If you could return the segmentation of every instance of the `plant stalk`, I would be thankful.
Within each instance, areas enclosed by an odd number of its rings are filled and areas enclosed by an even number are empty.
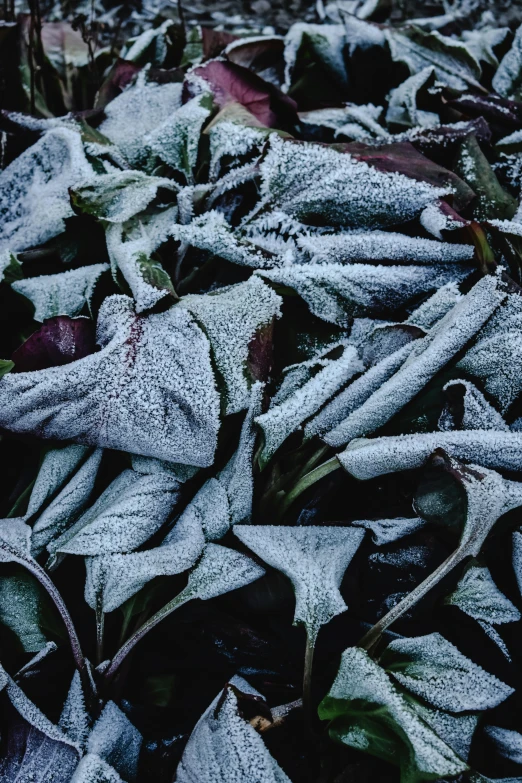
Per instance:
[[[309,632],[307,631],[304,663],[303,686],[302,702],[306,722],[310,730],[312,729],[312,677],[313,661],[315,645],[315,641],[311,639]]]
[[[339,460],[334,456],[329,460],[310,471],[297,481],[293,488],[287,493],[282,503],[281,516],[288,510],[296,499],[306,490],[322,478],[341,467]]]

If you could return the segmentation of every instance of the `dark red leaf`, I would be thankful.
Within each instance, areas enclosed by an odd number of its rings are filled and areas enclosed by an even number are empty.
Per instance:
[[[133,62],[119,58],[115,62],[101,86],[97,95],[95,104],[96,108],[103,108],[111,101],[119,95],[141,69],[141,66],[137,65]]]
[[[224,31],[220,31],[205,27],[201,27],[201,32],[204,61],[217,57],[228,45],[239,37]]]
[[[93,322],[86,318],[71,318],[67,316],[58,316],[45,321],[40,329],[32,334],[12,355],[12,360],[15,364],[14,372],[28,372],[66,364],[75,361],[95,352],[95,332]]]
[[[252,40],[246,39],[234,46],[226,55],[228,61],[249,69],[271,82],[281,84],[284,79],[284,70],[285,66],[284,55],[284,40],[275,37],[267,38],[261,39],[257,38]]]
[[[473,118],[482,117],[490,123],[493,127],[497,126],[500,133],[504,133],[508,130],[522,129],[522,103],[506,99],[494,94],[483,96],[467,94],[459,98],[448,101],[447,106],[462,113],[466,117]]]

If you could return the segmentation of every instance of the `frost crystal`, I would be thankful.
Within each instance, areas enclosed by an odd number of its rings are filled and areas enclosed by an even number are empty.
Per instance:
[[[138,760],[142,743],[142,736],[122,711],[118,708],[114,702],[108,701],[94,726],[87,742],[87,754],[94,754],[102,759],[111,766],[122,776],[125,781],[131,781],[135,780],[137,773]]]
[[[236,525],[233,532],[240,540],[266,562],[286,575],[291,580],[296,598],[294,624],[302,623],[306,628],[310,643],[314,646],[320,627],[347,609],[339,589],[344,574],[364,536],[364,531],[352,528],[330,527],[316,527],[246,526]]]
[[[76,445],[55,449],[50,449],[45,455],[31,493],[27,511],[28,518],[33,515],[61,488],[84,459],[89,451],[87,447]]]
[[[95,264],[89,266],[52,275],[45,275],[16,281],[11,284],[13,289],[30,300],[35,308],[34,319],[40,322],[59,315],[76,316],[84,309],[85,305],[89,306],[95,285],[101,274],[109,269],[108,264]]]
[[[68,188],[81,178],[92,177],[93,172],[85,156],[79,133],[63,128],[57,128],[49,131],[35,144],[23,153],[0,173],[0,250],[7,249],[16,252],[47,242],[65,229],[64,219],[74,214],[70,204]]]
[[[427,84],[434,74],[433,66],[428,66],[408,78],[398,87],[392,90],[390,94],[386,119],[386,123],[410,127],[419,126],[425,128],[434,128],[440,124],[439,115],[433,112],[422,110],[417,107],[417,93]]]
[[[153,131],[145,138],[145,142],[154,154],[173,169],[184,173],[188,180],[192,180],[192,173],[196,166],[201,129],[211,113],[212,100],[210,94],[195,97],[180,107],[161,125]]]
[[[512,44],[511,48],[504,56],[493,78],[492,83],[493,89],[501,96],[515,100],[519,100],[521,96],[520,89],[520,76],[522,68],[522,28],[519,27]]]
[[[445,603],[457,606],[464,612],[476,620],[482,620],[493,625],[519,621],[521,614],[511,601],[501,592],[495,584],[487,567],[479,565],[471,565],[460,580],[454,592],[445,599]]]
[[[212,465],[219,426],[219,402],[210,360],[210,347],[207,339],[185,310],[174,307],[163,313],[138,318],[133,311],[132,301],[123,295],[106,298],[100,310],[98,321],[98,343],[103,347],[99,352],[67,365],[38,371],[5,375],[0,382],[0,425],[13,431],[38,433],[39,437],[75,440],[81,443],[119,449],[147,456],[201,466]]]

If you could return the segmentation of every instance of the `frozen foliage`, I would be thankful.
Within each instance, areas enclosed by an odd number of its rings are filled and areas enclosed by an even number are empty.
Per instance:
[[[305,223],[316,224],[319,219],[321,223],[359,228],[374,228],[397,225],[418,216],[425,207],[439,197],[451,193],[451,187],[436,187],[427,183],[412,179],[400,173],[382,172],[362,161],[358,161],[349,154],[336,151],[325,146],[288,140],[284,141],[272,134],[268,152],[260,165],[262,180],[262,195],[267,201]]]
[[[253,560],[238,552],[209,542],[204,548],[202,557],[197,566],[190,574],[187,585],[177,598],[182,602],[194,599],[206,600],[237,589],[257,580],[265,574],[264,569],[257,565]]]
[[[108,701],[96,722],[88,738],[86,749],[88,754],[94,754],[113,767],[124,780],[130,782],[136,779],[138,761],[142,740],[141,734],[114,702]]]
[[[439,116],[434,112],[419,109],[417,105],[417,93],[433,80],[434,68],[430,65],[407,79],[391,92],[386,117],[386,122],[391,125],[395,124],[399,126],[433,128],[440,124]]]
[[[312,313],[325,321],[347,326],[352,317],[385,313],[404,306],[416,296],[422,293],[427,293],[451,281],[461,282],[471,271],[459,266],[394,266],[359,264],[347,265],[328,263],[288,266],[259,273],[273,282],[294,289],[307,303]]]
[[[296,431],[303,422],[315,413],[343,386],[356,374],[362,371],[364,367],[358,356],[357,350],[352,346],[345,346],[341,358],[334,359],[324,358],[315,363],[316,373],[293,391],[280,402],[275,399],[269,410],[257,417],[256,422],[263,430],[264,440],[262,457],[266,462],[292,432]]]
[[[384,383],[358,408],[345,419],[337,428],[334,437],[337,444],[346,443],[359,436],[373,432],[384,424],[420,391],[435,374],[440,371],[457,352],[461,350],[480,328],[506,296],[499,288],[497,278],[487,277],[477,283],[466,297],[462,298],[448,314],[433,327],[425,338],[416,342],[408,358],[398,371]]]
[[[304,39],[339,82],[347,84],[348,78],[343,52],[346,41],[346,32],[343,24],[315,24],[297,23],[292,26],[285,39],[284,55],[285,59],[285,80],[286,86],[290,86],[292,73]]]
[[[270,327],[273,321],[281,316],[281,297],[258,277],[252,276],[245,282],[222,288],[204,295],[190,295],[183,298],[178,306],[188,309],[201,325],[210,342],[214,359],[224,382],[226,404],[225,409],[227,414],[237,413],[248,406],[251,386],[256,377],[256,368],[252,366],[251,348],[257,337]]]
[[[23,570],[18,570],[11,574],[0,573],[0,622],[3,628],[7,628],[15,634],[20,646],[24,653],[34,653],[44,650],[46,646],[45,623],[41,620],[45,604],[42,598],[42,592],[34,582],[33,577]]]
[[[285,574],[291,581],[297,598],[293,623],[305,625],[310,643],[314,646],[320,627],[347,609],[339,589],[344,574],[364,536],[364,531],[352,528],[307,526],[303,527],[268,526],[234,526],[234,532],[237,537],[267,563]]]
[[[161,527],[168,518],[178,498],[178,482],[173,477],[163,474],[142,475],[132,470],[126,470],[116,478],[91,507],[64,533],[48,547],[49,551],[70,554],[94,556],[131,551],[142,544]]]
[[[23,563],[29,557],[31,529],[22,518],[8,518],[0,520],[0,563],[16,562]]]
[[[331,263],[335,264],[366,261],[393,262],[401,264],[427,264],[464,263],[472,260],[474,252],[473,245],[455,244],[414,237],[393,232],[375,231],[367,231],[332,235],[326,234],[298,239],[297,244],[310,258],[311,264]]]
[[[350,747],[377,753],[382,733],[388,738],[379,755],[385,750],[387,758],[400,766],[403,781],[426,780],[455,776],[467,769],[467,765],[438,734],[419,716],[409,700],[402,695],[386,672],[361,649],[353,647],[344,651],[337,676],[328,694],[319,707],[319,716],[324,719],[333,718],[346,712],[350,717],[351,703],[354,702],[355,720],[340,719],[338,726],[334,720],[330,730],[332,736]],[[357,706],[367,702],[367,722],[357,722]],[[397,744],[391,741],[394,736],[398,736]],[[372,736],[376,735],[378,746]]]
[[[90,730],[90,718],[85,705],[85,699],[79,673],[75,671],[68,694],[63,707],[59,722],[59,726],[66,735],[84,751],[85,746]]]
[[[494,624],[499,624],[519,621],[521,614],[514,605],[496,586],[487,567],[476,564],[472,564],[466,571],[452,594],[445,599],[445,603],[457,606],[464,612],[475,619]]]
[[[31,517],[61,488],[83,461],[89,450],[86,446],[71,445],[61,448],[51,449],[46,452],[31,492],[27,512],[27,517]]]
[[[445,385],[443,390],[449,401],[443,410],[439,419],[438,426],[441,431],[448,431],[456,429],[477,429],[505,431],[510,429],[499,412],[489,403],[481,392],[472,384],[468,381],[462,380],[454,380]],[[454,410],[453,400],[456,395],[460,398],[458,405],[460,409]]]
[[[71,525],[86,506],[91,496],[103,452],[97,448],[86,460],[56,496],[38,517],[33,525],[31,540],[31,552],[35,557],[56,538],[62,534]]]
[[[104,110],[106,118],[99,127],[100,132],[118,146],[131,165],[135,165],[145,162],[151,153],[143,143],[144,137],[163,123],[181,104],[182,85],[178,83],[157,84],[146,82],[142,72],[136,83],[128,88],[106,106]]]
[[[210,115],[212,104],[212,98],[208,94],[195,97],[177,109],[164,123],[154,130],[145,138],[145,142],[156,156],[174,170],[184,173],[188,180],[192,180],[192,173],[196,166],[198,153],[199,140],[202,127]]]
[[[290,783],[289,779],[269,753],[260,735],[241,714],[238,704],[238,697],[243,693],[260,697],[259,693],[252,688],[241,678],[236,676],[225,686],[225,690],[217,696],[200,718],[193,731],[186,746],[176,774],[176,783],[250,783],[254,780],[258,783]]]
[[[77,316],[85,307],[89,306],[95,285],[102,273],[109,269],[108,264],[95,264],[89,266],[52,275],[44,275],[12,282],[12,288],[18,293],[26,297],[33,303],[35,309],[34,319],[40,322],[59,315]]]
[[[449,283],[440,288],[430,297],[411,313],[405,323],[414,325],[426,330],[430,329],[450,311],[454,305],[458,303],[462,296],[456,283]]]
[[[267,138],[268,130],[262,127],[257,127],[259,123],[254,116],[238,105],[234,105],[234,115],[231,108],[225,107],[205,130],[209,137],[210,151],[210,179],[217,179],[220,171],[228,161],[240,160],[250,153],[259,153]]]
[[[16,432],[35,432],[41,437],[74,440],[81,443],[120,449],[147,456],[201,466],[212,464],[219,425],[219,403],[210,360],[210,347],[207,339],[185,310],[174,307],[164,313],[141,317],[135,315],[131,299],[124,296],[113,296],[105,300],[99,312],[97,337],[101,351],[67,365],[38,371],[5,375],[0,382],[0,425]]]
[[[48,241],[65,230],[64,220],[74,214],[70,204],[68,190],[78,179],[91,177],[93,173],[84,153],[79,133],[65,128],[57,128],[49,131],[35,144],[23,153],[0,173],[0,250],[20,251]]]
[[[420,529],[425,523],[421,518],[417,517],[411,518],[380,519],[376,520],[355,520],[351,522],[353,526],[365,528],[371,532],[373,542],[378,546],[389,544]]]
[[[522,764],[522,734],[515,731],[495,726],[486,726],[485,731],[486,735],[494,741],[496,751],[504,758],[516,764]]]
[[[386,649],[387,668],[398,682],[412,692],[436,708],[456,713],[468,711],[480,711],[493,708],[506,699],[514,690],[461,654],[457,648],[438,633],[433,633],[426,636],[409,639],[398,639],[391,642]]]
[[[515,100],[519,100],[522,96],[521,90],[522,86],[522,28],[519,27],[510,50],[506,53],[499,66],[493,78],[492,85],[494,90],[505,98],[509,98]]]

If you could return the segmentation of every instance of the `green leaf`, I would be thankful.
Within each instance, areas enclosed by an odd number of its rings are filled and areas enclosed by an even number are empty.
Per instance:
[[[46,597],[45,593],[35,578],[20,566],[9,566],[9,573],[0,572],[0,623],[11,630],[16,636],[24,652],[37,652],[44,648],[48,640],[47,636],[44,632],[43,605]]]
[[[13,364],[15,363],[10,360],[8,360],[0,359],[0,378],[11,371],[15,365]]]
[[[517,200],[502,188],[494,172],[480,147],[475,135],[469,135],[461,144],[454,171],[477,193],[477,199],[473,202],[474,216],[477,220],[482,221],[493,219],[505,219],[510,220],[516,213],[518,206]]]

